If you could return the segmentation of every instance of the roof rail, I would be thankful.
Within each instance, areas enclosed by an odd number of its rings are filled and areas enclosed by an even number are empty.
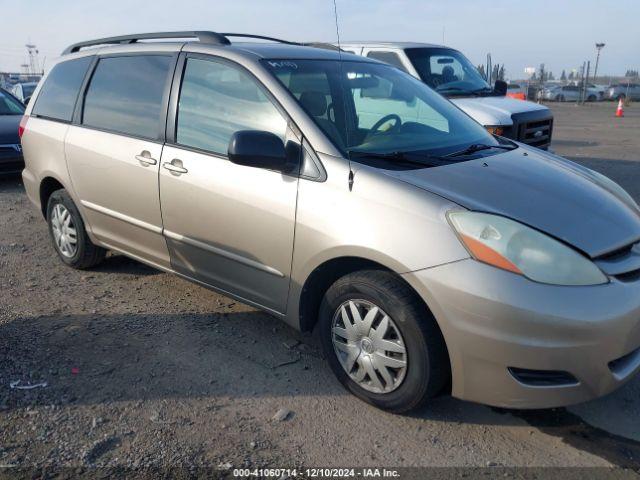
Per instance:
[[[153,33],[135,34],[111,37],[76,43],[68,47],[63,51],[62,55],[64,55],[76,52],[85,47],[112,44],[130,44],[135,43],[141,40],[189,38],[197,38],[199,42],[208,44],[227,45],[231,43],[224,34],[208,31],[179,31],[175,32],[161,32]]]
[[[337,51],[341,52],[345,52],[347,51],[333,44],[325,42],[307,42],[305,43],[301,43],[300,45],[316,48]]]
[[[275,42],[280,43],[292,45],[303,45],[300,43],[266,36],[249,34],[239,33],[221,33],[220,35],[227,37],[234,37],[255,39],[266,40]]]

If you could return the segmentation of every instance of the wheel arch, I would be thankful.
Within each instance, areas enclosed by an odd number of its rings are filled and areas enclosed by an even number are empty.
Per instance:
[[[451,358],[448,343],[441,326],[433,311],[424,298],[419,294],[418,290],[399,273],[393,269],[383,264],[364,257],[354,256],[345,256],[330,259],[325,261],[316,267],[306,279],[303,285],[299,302],[299,327],[302,332],[311,333],[314,329],[319,319],[320,306],[325,293],[335,281],[348,274],[363,270],[379,270],[393,274],[398,280],[406,285],[415,296],[416,300],[424,307],[425,311],[432,315],[437,329],[442,337],[447,358],[449,362],[449,368],[452,369]],[[448,382],[445,386],[443,391],[451,392],[451,375]]]
[[[313,270],[307,277],[302,287],[298,308],[300,330],[304,332],[312,332],[318,320],[318,315],[323,296],[332,284],[340,278],[348,274],[363,270],[379,270],[391,273],[410,289],[429,312],[433,313],[430,307],[413,286],[399,273],[388,266],[365,257],[357,256],[343,256],[326,260],[317,266]]]
[[[39,193],[40,207],[42,215],[46,220],[47,212],[47,206],[49,199],[53,193],[57,190],[67,188],[58,179],[52,176],[45,176],[41,181],[39,187]]]

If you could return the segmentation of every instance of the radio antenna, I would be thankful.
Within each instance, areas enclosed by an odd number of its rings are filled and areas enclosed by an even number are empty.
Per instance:
[[[343,65],[342,58],[342,53],[337,6],[337,1],[333,0],[335,23],[338,48],[339,61],[340,89],[341,90],[340,94],[345,95],[345,89],[341,87],[344,79]],[[344,125],[347,148],[347,155],[349,170],[348,180],[349,186],[349,190],[351,191],[353,187],[354,175],[351,165],[351,160],[348,151],[349,142],[348,139],[349,138],[347,112],[345,107],[346,105],[346,101],[343,102],[344,121]]]

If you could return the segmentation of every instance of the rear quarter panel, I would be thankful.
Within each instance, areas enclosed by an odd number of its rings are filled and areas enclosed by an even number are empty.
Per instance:
[[[77,204],[66,165],[64,142],[69,126],[68,124],[30,116],[22,140],[23,152],[25,163],[25,169],[23,173],[23,179],[28,199],[40,210],[40,183],[47,177],[52,177],[62,184]]]

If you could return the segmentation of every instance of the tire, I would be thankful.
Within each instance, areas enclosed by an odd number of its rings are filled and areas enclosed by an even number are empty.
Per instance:
[[[588,102],[595,102],[597,99],[598,98],[594,95],[590,95],[587,99]]]
[[[410,287],[391,272],[376,270],[365,270],[346,275],[335,282],[327,291],[320,306],[319,327],[324,351],[333,372],[346,389],[361,399],[379,408],[396,413],[404,413],[422,406],[427,400],[437,395],[450,380],[450,363],[444,339],[433,315]],[[379,330],[375,335],[371,333],[366,337],[373,346],[373,352],[366,353],[365,339],[361,339],[349,347],[351,352],[360,352],[349,374],[338,355],[347,363],[350,355],[335,345],[347,341],[334,332],[334,327],[343,332],[347,331],[341,307],[351,310],[350,300],[359,311],[358,305],[378,307],[377,317],[372,324]],[[353,375],[361,371],[360,360],[375,357],[377,363],[381,357],[386,362],[389,356],[406,359],[406,367],[398,369],[387,369],[387,376],[377,373],[378,381],[390,391],[371,391],[374,383],[368,373],[362,382],[354,381]],[[376,345],[378,333],[383,330],[384,313],[390,318],[389,327],[386,331],[390,333],[393,342],[402,345],[406,352],[404,356],[391,350],[379,351]],[[390,371],[393,382],[385,381]],[[364,312],[361,316],[367,318]],[[354,320],[353,325],[359,324]]]
[[[619,94],[617,98],[618,101],[622,100],[624,102],[626,99],[626,95],[624,94]]]
[[[88,269],[98,264],[105,258],[106,250],[93,244],[87,234],[79,211],[66,190],[61,189],[52,193],[47,203],[47,223],[54,248],[60,259],[68,266],[78,269]],[[59,242],[59,236],[55,230],[59,232],[60,218],[68,218],[61,212],[68,212],[69,222],[65,231],[65,238],[71,240],[67,242]],[[75,231],[75,246],[73,242],[72,231]],[[73,247],[65,250],[64,245]]]
[[[557,95],[556,97],[556,101],[559,102],[563,102],[565,101],[565,97],[562,95]]]

